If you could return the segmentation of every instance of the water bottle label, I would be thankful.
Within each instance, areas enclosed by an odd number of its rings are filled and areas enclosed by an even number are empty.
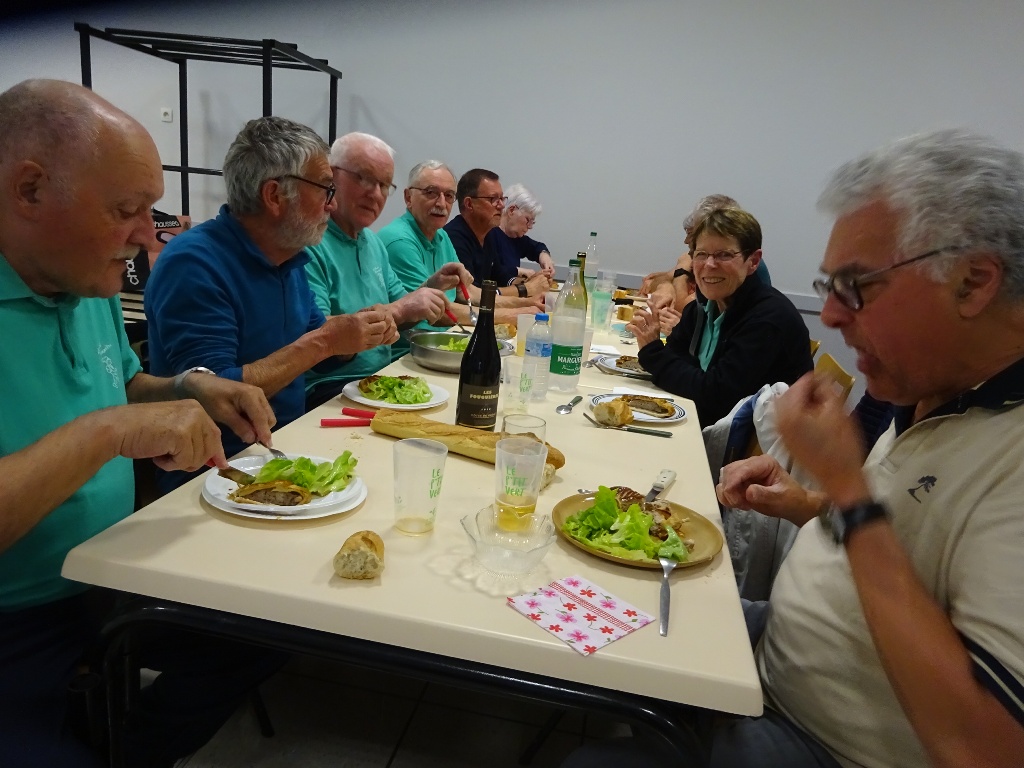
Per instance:
[[[552,344],[549,342],[526,341],[525,354],[542,357],[550,357],[552,353]]]
[[[576,346],[566,346],[554,344],[552,350],[550,372],[555,375],[574,376],[580,374],[582,361],[582,345]]]

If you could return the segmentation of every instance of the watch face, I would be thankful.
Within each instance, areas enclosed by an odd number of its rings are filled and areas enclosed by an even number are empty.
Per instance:
[[[842,511],[832,505],[827,513],[834,542],[838,545],[844,543],[846,532],[846,522]]]

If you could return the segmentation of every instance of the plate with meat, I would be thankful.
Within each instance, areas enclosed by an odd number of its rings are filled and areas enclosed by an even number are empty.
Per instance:
[[[248,456],[234,459],[229,470],[212,470],[207,473],[201,496],[217,509],[236,515],[259,519],[313,519],[347,512],[362,503],[367,494],[366,484],[354,473],[344,488],[319,495],[302,486],[282,480],[258,483],[255,476],[267,462],[265,456]],[[286,454],[287,459],[296,461],[304,458],[316,464],[331,463],[329,459]]]
[[[603,355],[595,358],[594,363],[600,370],[606,373],[648,380],[652,378],[651,374],[641,366],[637,357],[625,355]]]
[[[653,396],[634,394],[621,395],[609,394],[594,395],[590,402],[591,408],[595,411],[600,404],[621,402],[628,406],[632,418],[627,423],[635,422],[656,423],[676,423],[687,417],[684,408],[669,400]]]
[[[717,526],[706,518],[694,511],[676,503],[658,499],[646,503],[643,496],[630,488],[619,486],[608,488],[602,487],[597,491],[573,495],[558,502],[552,512],[552,520],[559,535],[569,543],[592,556],[633,567],[660,569],[659,553],[677,561],[677,567],[692,567],[709,562],[722,550],[724,539]]]

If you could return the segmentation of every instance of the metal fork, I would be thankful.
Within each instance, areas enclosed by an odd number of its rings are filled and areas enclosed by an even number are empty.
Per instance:
[[[669,577],[671,573],[677,565],[676,561],[663,557],[658,557],[663,571],[663,575],[660,593],[660,635],[664,638],[668,633],[668,629],[671,599]]]
[[[274,458],[279,458],[286,459],[287,457],[285,453],[277,449],[272,447],[261,441],[260,445],[267,449],[271,453]]]

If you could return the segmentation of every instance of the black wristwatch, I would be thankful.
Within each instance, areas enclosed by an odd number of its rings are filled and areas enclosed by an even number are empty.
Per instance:
[[[673,273],[673,279],[678,278],[684,276],[688,277],[691,281],[694,280],[694,273],[690,270],[683,268],[676,268]]]
[[[865,524],[878,519],[887,519],[891,516],[884,505],[873,501],[868,501],[844,508],[839,508],[831,504],[822,514],[822,524],[826,530],[830,530],[834,541],[838,545],[844,545],[853,531]]]
[[[524,298],[528,297],[528,291],[524,283],[517,283],[515,286],[517,290],[519,297]]]

